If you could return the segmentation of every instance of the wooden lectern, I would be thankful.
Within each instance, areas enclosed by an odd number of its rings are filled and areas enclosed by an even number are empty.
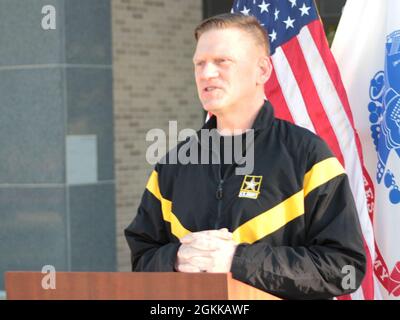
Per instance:
[[[56,272],[55,277],[55,289],[42,289],[42,280],[46,275],[39,272],[5,272],[5,284],[7,299],[14,300],[93,300],[280,300],[276,297],[234,279],[231,274],[193,273],[179,273],[161,272],[157,273],[147,272]]]

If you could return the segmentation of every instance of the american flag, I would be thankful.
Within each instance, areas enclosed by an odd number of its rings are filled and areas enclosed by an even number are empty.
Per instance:
[[[373,264],[375,253],[373,229],[372,225],[373,207],[371,194],[366,192],[370,190],[372,182],[364,168],[360,141],[354,126],[353,119],[347,97],[336,63],[329,48],[321,21],[313,0],[236,0],[233,5],[232,12],[256,16],[267,31],[271,50],[271,59],[274,69],[270,78],[265,86],[265,94],[274,107],[276,116],[306,128],[323,138],[345,168],[347,172],[359,215],[367,257],[367,272],[360,288],[351,295],[339,297],[339,299],[375,299]]]

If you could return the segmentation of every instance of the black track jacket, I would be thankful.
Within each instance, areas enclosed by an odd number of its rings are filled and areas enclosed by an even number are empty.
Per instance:
[[[308,130],[275,118],[272,106],[267,101],[260,111],[253,125],[255,158],[253,172],[248,175],[236,175],[234,164],[226,170],[222,178],[219,164],[157,164],[148,181],[135,220],[124,230],[131,252],[133,271],[173,272],[180,243],[179,239],[191,232],[227,227],[238,244],[233,260],[231,270],[234,278],[279,297],[291,299],[325,299],[353,292],[355,288],[343,288],[342,281],[348,273],[349,268],[355,271],[356,287],[360,285],[366,269],[366,259],[361,230],[348,179],[341,164],[332,154],[325,142]],[[213,116],[202,129],[216,128],[216,120]],[[195,138],[191,143],[197,143],[201,151],[200,143]],[[177,148],[182,148],[182,142]]]

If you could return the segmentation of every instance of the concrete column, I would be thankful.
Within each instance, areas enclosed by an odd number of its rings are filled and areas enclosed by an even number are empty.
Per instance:
[[[114,167],[111,26],[110,0],[0,0],[0,249],[0,291],[4,286],[3,272],[9,270],[40,270],[45,265],[53,265],[58,271],[116,271],[115,186]]]

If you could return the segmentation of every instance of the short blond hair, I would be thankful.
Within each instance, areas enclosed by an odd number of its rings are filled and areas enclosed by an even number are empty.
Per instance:
[[[209,30],[218,29],[236,28],[244,31],[252,37],[256,44],[262,47],[269,56],[270,52],[270,48],[268,39],[267,32],[260,24],[256,17],[252,16],[246,16],[242,14],[234,13],[225,13],[223,14],[217,15],[206,19],[203,21],[196,27],[194,32],[195,38],[198,41],[201,35]]]

